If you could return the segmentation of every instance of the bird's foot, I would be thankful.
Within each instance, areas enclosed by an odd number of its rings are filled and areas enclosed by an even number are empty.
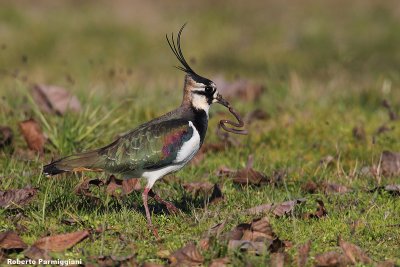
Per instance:
[[[150,196],[154,198],[158,203],[165,205],[165,206],[170,214],[172,214],[176,215],[180,213],[180,210],[171,202],[167,201],[163,199],[151,190],[152,191],[149,191]]]
[[[167,201],[163,201],[165,202],[163,203],[166,207],[169,213],[172,214],[176,215],[180,213],[180,210],[172,203]]]

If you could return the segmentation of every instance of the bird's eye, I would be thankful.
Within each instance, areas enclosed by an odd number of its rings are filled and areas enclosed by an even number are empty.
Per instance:
[[[210,86],[206,86],[205,88],[205,92],[208,94],[212,93],[213,92],[213,88]]]

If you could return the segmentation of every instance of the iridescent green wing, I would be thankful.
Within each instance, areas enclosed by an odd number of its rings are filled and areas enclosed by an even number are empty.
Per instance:
[[[104,169],[113,173],[118,173],[131,172],[137,170],[157,169],[173,163],[176,158],[179,151],[183,144],[191,138],[193,134],[193,130],[188,121],[182,120],[170,120],[153,124],[145,125],[120,138],[110,145],[100,150],[99,153],[103,158]]]

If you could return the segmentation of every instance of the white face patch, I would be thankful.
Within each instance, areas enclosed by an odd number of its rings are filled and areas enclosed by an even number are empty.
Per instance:
[[[208,117],[208,113],[210,106],[208,103],[207,98],[205,95],[202,95],[194,93],[192,95],[192,103],[193,107],[200,110],[204,110]]]

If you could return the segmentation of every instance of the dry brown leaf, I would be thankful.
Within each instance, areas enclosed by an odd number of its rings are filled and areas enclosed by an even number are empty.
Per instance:
[[[272,253],[271,256],[270,261],[270,265],[268,266],[277,267],[283,267],[285,264],[285,259],[287,262],[286,258],[288,258],[288,255],[285,253],[279,252],[277,253]]]
[[[84,239],[89,236],[90,233],[89,230],[81,230],[83,231],[79,231],[70,233],[62,234],[51,236],[43,237],[36,241],[33,245],[34,246],[39,249],[52,252],[60,252],[72,247]]]
[[[148,262],[146,262],[142,264],[141,267],[163,267],[166,265],[154,263]]]
[[[393,260],[387,260],[379,262],[376,265],[376,267],[395,267],[397,266],[395,261]]]
[[[352,191],[346,187],[346,186],[338,184],[332,183],[324,183],[321,185],[324,193],[327,194],[332,194],[336,193],[341,194],[347,193]]]
[[[306,242],[306,243],[299,246],[297,254],[297,265],[298,267],[302,267],[306,266],[309,254],[311,247],[311,240],[310,240]]]
[[[300,198],[302,199],[297,199],[280,203],[274,204],[265,204],[261,205],[248,209],[244,211],[245,214],[254,215],[256,215],[262,213],[271,213],[278,217],[280,217],[289,213],[292,212],[296,205],[304,202],[307,200],[304,198]]]
[[[27,244],[24,242],[22,240],[16,232],[12,231],[5,231],[7,232],[0,233],[0,249],[9,250],[22,250],[26,248],[27,248]]]
[[[90,263],[84,265],[87,267],[107,267],[111,266],[130,267],[136,267],[139,265],[136,261],[136,254],[130,254],[132,255],[124,256],[120,256],[122,257],[112,255],[110,256],[92,256],[91,259],[92,260],[96,262],[94,264]],[[153,266],[151,265],[145,265],[148,266]],[[156,266],[158,265],[153,265]]]
[[[210,264],[209,267],[223,267],[227,266],[230,262],[230,259],[227,257],[223,257],[225,258],[221,258],[213,259]]]
[[[364,251],[361,250],[361,248],[351,243],[344,241],[340,236],[339,238],[339,245],[344,253],[350,261],[354,264],[359,263],[368,264],[372,263],[372,261],[367,255]]]
[[[342,194],[350,192],[352,190],[343,185],[334,183],[326,182],[320,183],[316,183],[312,181],[307,181],[306,183],[302,185],[302,190],[307,193],[313,194],[317,192],[322,192],[325,194],[336,194],[334,193]]]
[[[6,126],[0,126],[0,149],[9,145],[12,143],[13,136],[13,132],[11,128]]]
[[[43,259],[46,260],[50,260],[51,258],[51,256],[47,253],[49,252],[39,248],[35,247],[37,246],[32,246],[25,250],[24,253],[25,257],[35,260]]]
[[[42,153],[43,153],[43,149],[46,139],[38,123],[33,119],[29,119],[19,123],[19,125],[20,129],[29,148],[30,149],[37,152]]]
[[[32,201],[33,197],[37,194],[38,190],[35,188],[25,188],[21,189],[13,189],[5,191],[0,191],[0,207],[8,209],[11,209],[18,208],[27,204]]]
[[[316,266],[327,267],[342,267],[347,266],[351,263],[346,256],[341,253],[335,251],[331,251],[325,253],[316,255],[315,258]]]
[[[400,175],[400,153],[398,153],[387,151],[383,151],[382,155],[381,156],[381,170],[383,175],[386,176],[396,176]]]
[[[400,118],[398,114],[394,111],[388,100],[385,99],[384,101],[383,99],[382,106],[387,109],[389,117],[390,120],[393,121],[398,120]]]
[[[104,181],[96,178],[94,179],[86,179],[77,185],[74,190],[75,194],[80,195],[86,196],[95,200],[100,200],[95,196],[94,196],[90,190],[91,185],[94,185],[99,187],[104,185]]]
[[[319,219],[327,216],[327,211],[322,200],[316,200],[316,201],[318,205],[316,212],[312,213],[308,213],[304,214],[304,217],[307,218],[312,219],[310,218],[315,218]]]
[[[284,248],[284,244],[276,235],[272,230],[272,228],[267,217],[262,217],[264,218],[255,219],[250,223],[246,223],[240,224],[227,234],[227,238],[229,241],[228,248],[233,249],[238,249],[242,251],[248,251],[260,255],[266,253],[267,251],[274,252],[282,251]]]
[[[184,247],[174,252],[169,258],[169,260],[171,264],[171,266],[196,266],[200,265],[204,262],[204,258],[199,251],[196,246],[193,242],[190,242]]]
[[[183,187],[187,192],[196,196],[200,194],[210,194],[214,186],[212,183],[208,182],[188,182],[190,183],[185,183],[184,182]]]
[[[306,192],[307,193],[313,194],[317,192],[318,188],[318,186],[315,182],[311,181],[307,181],[306,183],[302,185],[302,191]]]
[[[114,175],[111,175],[106,183],[107,185],[106,191],[108,195],[116,196],[127,195],[133,192],[134,191],[139,191],[142,189],[140,183],[140,179],[136,178],[126,179],[122,180],[116,179]]]
[[[248,252],[253,253],[257,255],[262,255],[267,253],[268,251],[268,246],[269,245],[264,242],[260,241],[238,240],[230,240],[228,244],[228,248],[232,250],[238,250],[244,252]]]
[[[55,113],[59,115],[63,115],[68,109],[75,112],[79,112],[81,109],[81,105],[78,99],[65,89],[61,87],[56,86],[42,85],[35,85],[32,89],[32,94],[35,101],[41,110],[45,112],[51,113]]]
[[[264,92],[264,88],[262,85],[253,83],[247,80],[239,79],[233,82],[227,82],[224,78],[220,77],[216,77],[213,81],[218,85],[218,90],[227,100],[238,99],[248,101],[255,101],[259,99],[260,95]]]
[[[393,195],[400,195],[400,185],[398,184],[396,185],[386,185],[384,188],[386,191]]]

